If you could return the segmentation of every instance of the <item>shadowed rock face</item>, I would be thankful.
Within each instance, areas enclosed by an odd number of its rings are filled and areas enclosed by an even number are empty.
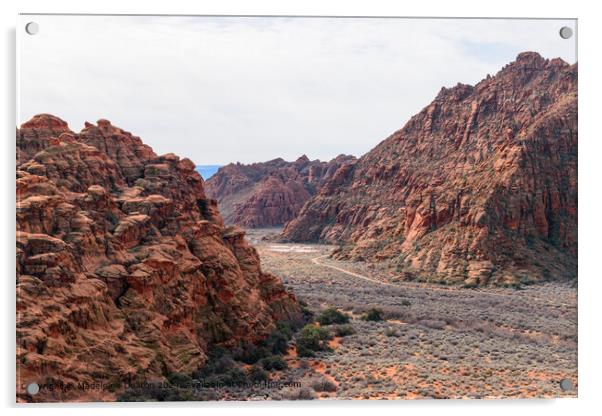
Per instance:
[[[285,227],[284,238],[294,241],[322,241],[340,244],[336,257],[375,261],[389,261],[403,277],[474,285],[492,283],[505,284],[546,279],[575,279],[577,263],[577,65],[569,65],[559,59],[547,60],[535,53],[525,52],[494,76],[489,76],[474,86],[460,84],[450,89],[443,88],[434,101],[396,132],[353,164],[339,170]]]
[[[232,347],[244,342],[256,342],[271,333],[277,320],[299,320],[300,310],[294,296],[287,293],[278,278],[261,271],[259,258],[254,248],[247,244],[240,229],[224,226],[215,201],[205,197],[203,182],[191,160],[170,154],[158,156],[138,138],[100,119],[97,125],[88,124],[79,134],[71,133],[66,123],[54,116],[40,114],[17,130],[17,333],[18,391],[27,383],[120,381],[128,377],[144,376],[157,379],[170,372],[190,372],[205,364],[208,348],[215,344]],[[35,400],[83,400],[82,391],[58,392],[35,396]]]
[[[266,162],[247,165],[241,164],[230,164],[219,169],[217,173],[207,180],[206,185],[207,194],[218,201],[220,209],[227,224],[234,224],[252,228],[270,226],[281,226],[296,216],[306,202],[319,190],[323,183],[332,177],[340,167],[355,162],[354,156],[340,155],[328,162],[322,162],[318,160],[310,161],[305,155],[293,162],[287,162],[280,158]]]

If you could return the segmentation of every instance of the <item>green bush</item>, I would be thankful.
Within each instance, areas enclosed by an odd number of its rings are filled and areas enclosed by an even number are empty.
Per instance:
[[[328,340],[332,339],[332,336],[329,331],[321,327],[312,324],[308,324],[302,329],[298,335],[296,340],[297,346],[297,352],[300,357],[314,357],[316,351],[329,351]]]
[[[235,366],[235,362],[230,354],[230,352],[220,347],[209,351],[207,361],[204,367],[194,373],[193,378],[201,378],[215,374],[223,374],[227,372]]]
[[[349,324],[344,324],[346,325],[339,325],[334,328],[334,332],[336,336],[340,337],[344,337],[346,336],[355,334],[356,332],[353,326]]]
[[[348,323],[350,319],[348,315],[342,312],[335,308],[328,308],[321,313],[317,318],[317,320],[321,325],[344,324]]]
[[[193,381],[193,379],[189,376],[185,374],[179,373],[173,373],[168,376],[168,381],[172,386],[179,387],[183,387],[185,388],[190,386]]]
[[[260,346],[265,348],[273,354],[285,354],[288,350],[288,343],[292,338],[293,334],[293,330],[290,324],[283,322],[278,322],[276,329],[264,340],[260,344]]]
[[[368,321],[382,321],[383,319],[384,313],[381,309],[377,308],[372,308],[366,312],[362,318],[363,320]]]
[[[271,353],[276,354],[285,354],[288,349],[288,343],[290,339],[287,335],[277,330],[273,332],[268,338],[265,343],[267,348]]]
[[[307,303],[302,300],[298,300],[301,310],[302,314],[302,318],[304,322],[311,322],[313,319],[314,314],[309,308]]]
[[[272,356],[261,359],[260,363],[265,370],[269,371],[276,370],[278,371],[286,369],[288,367],[286,362],[279,356]]]
[[[261,382],[269,380],[269,376],[267,372],[262,368],[256,365],[255,365],[248,370],[248,379],[253,382],[258,383],[256,382]]]
[[[263,346],[256,346],[252,344],[246,344],[235,356],[234,358],[247,364],[254,364],[261,359],[271,355],[270,351],[267,347]]]
[[[293,329],[290,323],[279,321],[276,326],[278,331],[286,336],[288,340],[292,339],[293,333]]]
[[[226,373],[228,380],[230,384],[243,384],[248,382],[247,374],[241,369],[239,368],[233,368]]]
[[[216,374],[208,376],[204,378],[204,383],[209,386],[219,387],[220,386],[232,386],[243,385],[249,382],[248,381],[247,373],[239,368],[233,368],[222,374]]]

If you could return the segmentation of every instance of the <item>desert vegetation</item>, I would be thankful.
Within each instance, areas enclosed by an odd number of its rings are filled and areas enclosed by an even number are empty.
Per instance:
[[[466,288],[411,282],[394,282],[387,270],[371,264],[322,258],[317,263],[311,260],[329,253],[332,247],[321,245],[308,245],[312,250],[273,251],[273,244],[261,241],[263,230],[256,230],[250,236],[256,240],[265,269],[280,276],[287,287],[297,294],[309,318],[310,329],[304,329],[293,338],[299,352],[299,335],[303,332],[309,337],[300,344],[316,346],[306,357],[299,353],[289,370],[315,398],[386,399],[538,397],[574,396],[577,390],[565,392],[559,388],[560,380],[567,378],[577,387],[577,328],[576,289],[568,283],[549,283],[533,285],[521,285],[520,289],[497,287]],[[369,277],[374,281],[356,278],[320,264],[332,265]],[[337,389],[320,389],[320,376],[330,381]]]

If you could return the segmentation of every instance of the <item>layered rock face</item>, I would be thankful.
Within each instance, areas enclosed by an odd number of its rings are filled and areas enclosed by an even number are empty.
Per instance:
[[[254,248],[247,244],[240,229],[224,226],[215,201],[206,197],[202,181],[192,161],[170,154],[158,156],[137,137],[102,120],[95,125],[89,124],[78,134],[72,133],[61,119],[49,115],[38,115],[17,131],[17,287],[17,391],[30,382],[43,383],[116,382],[133,377],[159,378],[173,372],[191,372],[205,364],[208,348],[216,344],[230,347],[263,339],[273,330],[278,320],[299,320],[300,310],[294,296],[288,293],[277,278],[261,271],[259,258]],[[81,400],[93,398],[79,390],[43,390],[34,400]]]
[[[525,52],[494,76],[489,76],[474,86],[460,84],[450,89],[442,89],[434,101],[396,132],[352,165],[338,171],[284,229],[284,238],[295,241],[322,241],[340,244],[336,257],[372,261],[387,261],[396,268],[399,277],[473,285],[493,283],[502,284],[549,279],[574,279],[577,273],[577,65],[569,65],[560,59],[546,60],[536,53]]]
[[[280,158],[263,163],[256,163],[248,165],[240,164],[230,164],[223,167],[206,182],[206,191],[209,196],[216,199],[227,224],[234,224],[252,228],[283,225],[297,215],[303,206],[320,188],[328,180],[333,177],[340,167],[355,162],[354,156],[340,155],[328,162],[322,162],[318,160],[310,161],[305,155],[293,162],[287,162]]]

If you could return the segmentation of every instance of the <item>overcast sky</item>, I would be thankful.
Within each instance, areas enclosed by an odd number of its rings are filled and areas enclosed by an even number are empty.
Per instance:
[[[536,51],[548,58],[560,57],[571,64],[576,61],[575,40],[563,40],[558,33],[561,26],[576,27],[573,20],[484,20],[390,19],[159,17],[60,16],[20,16],[19,37],[19,124],[39,113],[52,113],[66,120],[74,131],[79,131],[85,122],[104,118],[139,136],[159,154],[171,152],[191,158],[196,164],[222,164],[239,161],[244,163],[264,161],[279,157],[292,161],[304,153],[312,159],[327,160],[341,153],[361,156],[401,126],[414,114],[430,103],[442,86],[450,87],[460,82],[472,84],[497,71],[523,51]],[[31,37],[21,29],[29,20],[39,23],[39,33]]]

